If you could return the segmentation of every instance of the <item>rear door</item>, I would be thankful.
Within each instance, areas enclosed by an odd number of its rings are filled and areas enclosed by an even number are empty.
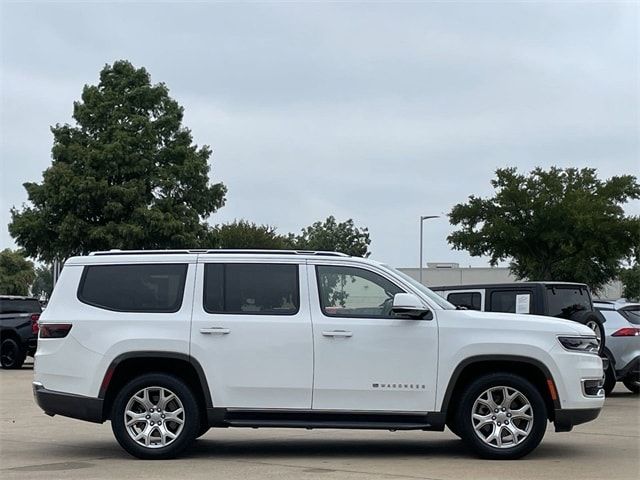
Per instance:
[[[259,264],[255,259],[223,258],[219,255],[201,255],[198,263],[191,332],[191,355],[197,359],[205,370],[215,407],[269,409],[267,408],[311,409],[311,399],[313,368],[313,350],[311,324],[309,310],[306,270],[299,259],[260,259]]]

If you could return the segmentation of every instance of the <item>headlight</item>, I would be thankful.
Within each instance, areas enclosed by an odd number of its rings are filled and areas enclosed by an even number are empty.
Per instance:
[[[599,343],[595,337],[575,337],[564,336],[560,337],[557,337],[563,347],[567,350],[576,352],[585,353],[598,354],[599,348]]]

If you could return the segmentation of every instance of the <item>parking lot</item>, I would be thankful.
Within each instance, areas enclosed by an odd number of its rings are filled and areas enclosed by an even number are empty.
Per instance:
[[[109,423],[98,425],[60,417],[49,418],[33,402],[31,390],[32,365],[27,365],[20,371],[0,371],[0,478],[59,479],[137,478],[242,479],[257,478],[272,479],[413,479],[508,478],[521,480],[532,479],[637,479],[640,474],[640,398],[630,394],[621,384],[607,401],[604,409],[597,421],[575,428],[572,433],[556,434],[550,427],[540,447],[525,459],[514,461],[482,461],[470,455],[460,440],[451,433],[326,430],[268,429],[212,429],[181,459],[169,461],[140,461],[128,456],[117,444],[112,435]]]

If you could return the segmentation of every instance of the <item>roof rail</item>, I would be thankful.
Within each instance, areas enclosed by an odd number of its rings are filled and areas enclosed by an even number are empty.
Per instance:
[[[321,256],[344,257],[349,257],[349,255],[339,252],[308,250],[283,250],[251,249],[194,249],[140,250],[127,250],[114,249],[106,251],[96,251],[88,253],[91,256],[123,255],[165,254],[259,254],[292,255],[310,255]]]

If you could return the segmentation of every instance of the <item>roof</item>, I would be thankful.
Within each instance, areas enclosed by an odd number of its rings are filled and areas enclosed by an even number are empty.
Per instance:
[[[640,303],[634,302],[630,302],[625,299],[620,299],[618,300],[594,300],[594,307],[599,308],[603,310],[622,310],[626,309],[635,310],[640,307]]]
[[[433,286],[429,286],[430,289],[435,290],[451,290],[472,289],[495,288],[501,288],[508,287],[510,288],[540,286],[572,286],[587,287],[587,284],[572,282],[550,281],[535,281],[533,282],[510,282],[498,283],[476,284],[455,285]]]
[[[331,256],[348,257],[350,256],[340,252],[328,251],[306,250],[278,250],[256,249],[185,249],[145,250],[127,250],[114,249],[106,251],[96,251],[89,254],[91,256],[117,255],[174,254],[263,254],[286,255],[294,255]]]
[[[37,297],[26,296],[10,295],[0,295],[0,300],[34,300],[39,301]]]

